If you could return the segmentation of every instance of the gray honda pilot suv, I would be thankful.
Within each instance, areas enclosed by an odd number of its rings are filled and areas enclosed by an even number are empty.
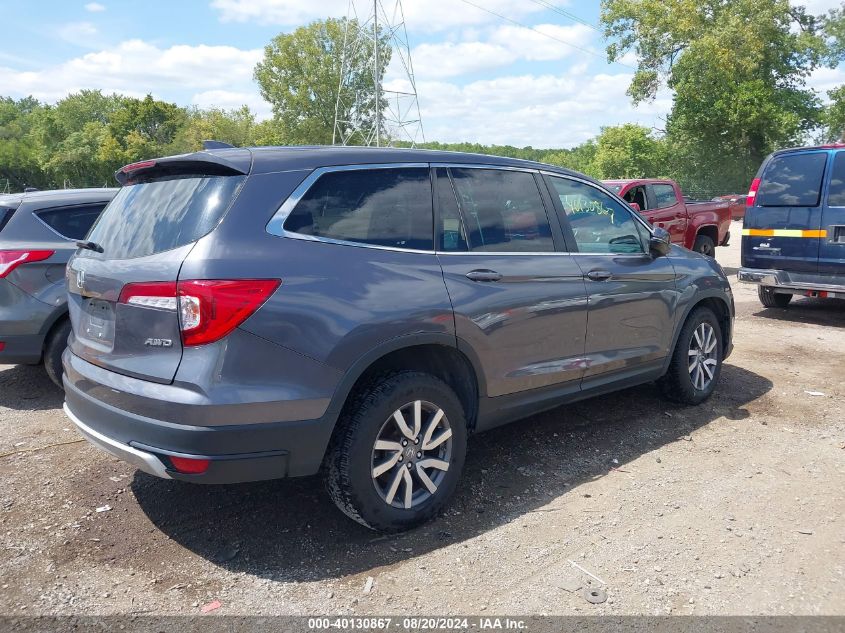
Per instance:
[[[228,483],[324,473],[330,495],[347,516],[382,532],[404,530],[435,516],[454,492],[463,464],[469,435],[573,401],[656,380],[670,399],[694,405],[709,397],[718,382],[722,360],[730,353],[734,308],[728,281],[715,261],[670,244],[665,230],[655,229],[600,184],[577,173],[537,163],[486,156],[402,149],[316,147],[218,149],[131,164],[117,172],[122,187],[68,265],[69,304],[73,330],[64,359],[67,414],[92,443],[155,476],[202,483]]]

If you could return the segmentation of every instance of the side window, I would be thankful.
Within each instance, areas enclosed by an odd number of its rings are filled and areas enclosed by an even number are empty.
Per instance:
[[[657,209],[666,208],[679,203],[673,186],[668,184],[654,184],[652,186],[655,199],[655,204]]]
[[[462,216],[466,226],[471,250],[489,252],[550,252],[554,250],[550,226],[537,184],[532,173],[511,170],[464,168],[451,168],[451,172]]]
[[[628,203],[637,203],[642,211],[647,210],[647,205],[645,191],[644,187],[638,186],[640,187],[634,187],[625,194],[624,198]]]
[[[786,206],[813,207],[818,205],[824,168],[827,154],[822,152],[783,155],[773,158],[768,165],[762,177],[758,191],[756,205],[761,206]]]
[[[645,253],[639,226],[629,210],[605,193],[592,186],[576,181],[558,177],[549,177],[554,190],[558,196],[574,235],[579,251],[585,253]]]
[[[323,174],[303,196],[285,221],[285,230],[307,235],[374,245],[420,250],[433,250],[433,219],[430,177],[428,168],[387,168],[334,171]]]
[[[105,203],[49,209],[35,212],[38,218],[63,237],[74,240],[80,240],[84,238],[98,218],[105,207]]]
[[[840,151],[835,155],[829,188],[828,199],[828,206],[834,206],[841,207],[845,206],[845,151]]]
[[[435,171],[439,217],[438,238],[438,250],[446,252],[460,252],[468,250],[465,228],[459,211],[452,184],[446,169],[441,167]]]

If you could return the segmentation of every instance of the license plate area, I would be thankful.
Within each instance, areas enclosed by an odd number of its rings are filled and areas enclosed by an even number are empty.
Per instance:
[[[87,342],[104,351],[111,351],[114,343],[114,329],[115,319],[113,306],[110,302],[97,299],[85,299],[82,305],[80,335]]]

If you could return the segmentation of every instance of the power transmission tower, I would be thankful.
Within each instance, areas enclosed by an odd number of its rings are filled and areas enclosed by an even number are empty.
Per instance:
[[[343,49],[341,53],[341,73],[337,93],[333,137],[333,143],[344,145],[357,144],[381,146],[389,146],[397,142],[408,142],[412,146],[425,141],[407,33],[401,0],[349,0],[346,18]],[[362,95],[360,85],[360,59],[366,59],[370,64],[375,95]],[[398,75],[387,88],[384,84],[385,61],[383,54],[386,50],[390,51],[391,62],[395,62]]]

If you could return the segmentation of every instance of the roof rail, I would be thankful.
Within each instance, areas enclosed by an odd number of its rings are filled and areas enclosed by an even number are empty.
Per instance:
[[[234,148],[231,144],[220,141],[214,140],[202,140],[203,150],[219,149],[223,149]]]

